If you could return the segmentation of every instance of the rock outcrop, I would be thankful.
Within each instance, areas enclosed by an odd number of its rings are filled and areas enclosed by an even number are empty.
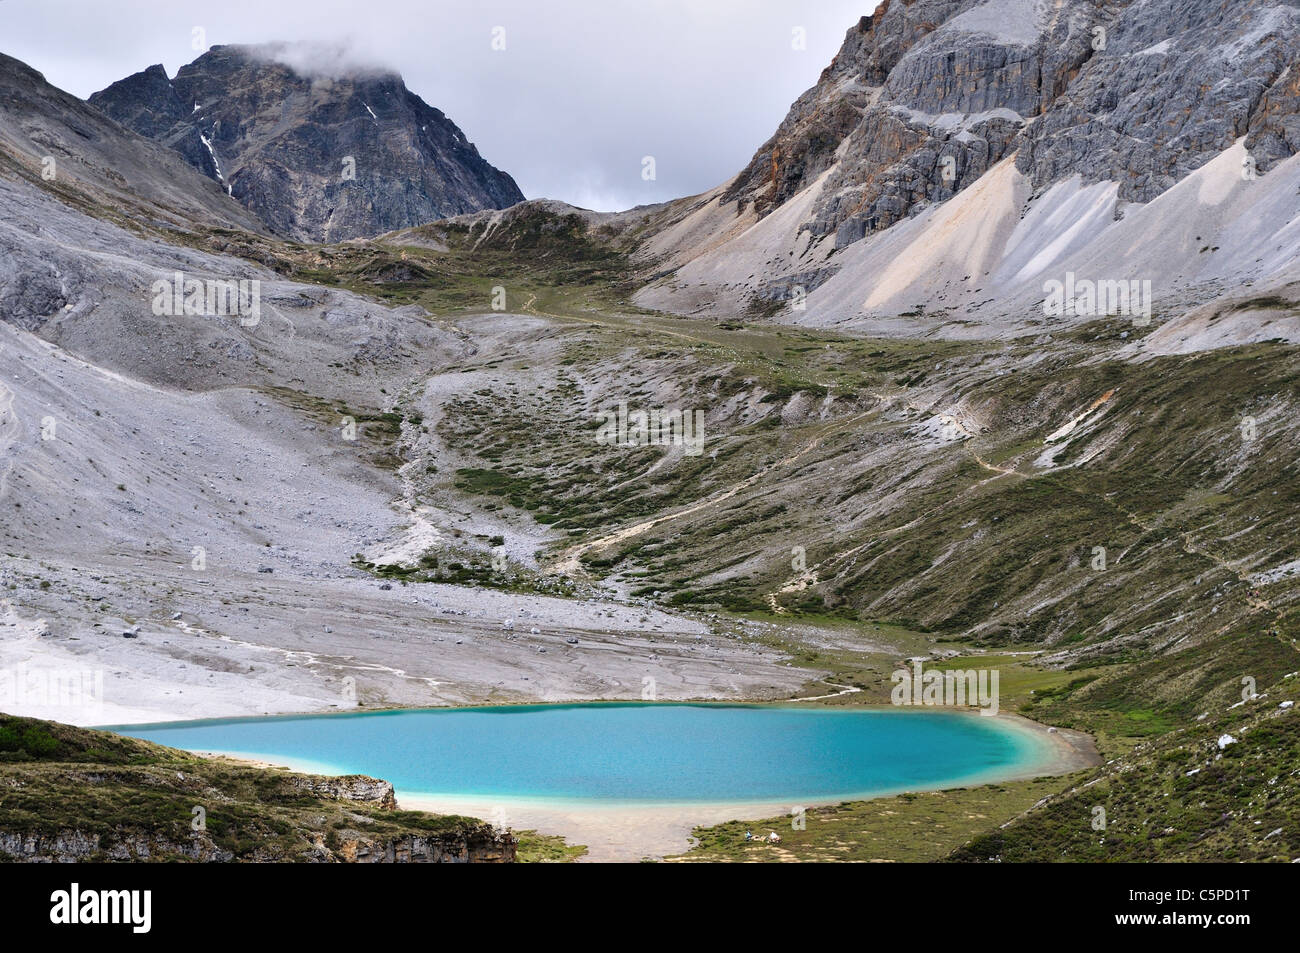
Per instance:
[[[517,842],[513,835],[498,831],[487,823],[449,835],[411,835],[388,839],[379,839],[350,831],[340,834],[340,842],[329,859],[349,863],[510,863],[515,861]]]
[[[287,63],[300,60],[301,49],[278,44],[261,46],[216,46],[169,78],[162,66],[153,66],[90,96],[90,105],[133,130],[170,147],[262,219],[275,233],[303,241],[337,241],[372,235],[484,209],[508,207],[524,199],[512,177],[488,164],[455,123],[406,88],[400,76],[388,71],[355,68],[331,76]]]
[[[243,855],[220,847],[208,835],[198,832],[189,837],[176,837],[138,830],[124,824],[120,830],[106,834],[69,828],[50,833],[0,831],[0,856],[9,861],[47,863],[185,861],[210,863],[247,862],[274,862],[288,859],[281,852],[254,848]],[[410,834],[391,837],[369,835],[350,829],[318,837],[309,849],[293,859],[323,863],[514,863],[518,844],[514,836],[485,824],[461,830],[424,835]]]
[[[361,775],[330,777],[306,775],[292,775],[291,786],[309,796],[369,804],[384,810],[396,810],[397,804],[393,786],[390,782]]]

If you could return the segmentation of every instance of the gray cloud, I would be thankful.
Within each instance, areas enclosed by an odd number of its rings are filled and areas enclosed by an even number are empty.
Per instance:
[[[381,58],[360,53],[347,40],[336,42],[305,41],[300,43],[278,42],[250,47],[259,62],[271,61],[286,65],[301,75],[314,78],[334,78],[361,73],[382,72],[390,69]]]
[[[81,97],[159,61],[172,73],[210,44],[288,41],[322,43],[300,66],[326,72],[357,65],[391,68],[403,74],[409,87],[458,123],[489,161],[514,175],[527,196],[556,198],[606,211],[705,191],[736,173],[779,123],[793,99],[814,83],[853,23],[876,5],[874,0],[646,0],[636,3],[607,0],[499,0],[453,2],[305,0],[229,0],[220,4],[167,0],[6,0],[0,4],[0,50],[31,64],[55,84]],[[656,158],[657,180],[642,180],[644,156]],[[806,31],[806,50],[794,49],[795,28]],[[504,29],[505,50],[492,49],[495,29]]]

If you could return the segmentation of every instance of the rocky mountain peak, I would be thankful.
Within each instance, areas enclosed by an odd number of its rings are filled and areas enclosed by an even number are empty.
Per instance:
[[[213,47],[170,79],[159,65],[128,77],[89,98],[92,106],[137,132],[168,145],[262,218],[273,231],[303,241],[336,241],[377,234],[467,212],[508,207],[524,198],[511,177],[487,163],[462,131],[444,114],[407,89],[399,74],[380,67],[352,63],[317,47],[283,44]]]

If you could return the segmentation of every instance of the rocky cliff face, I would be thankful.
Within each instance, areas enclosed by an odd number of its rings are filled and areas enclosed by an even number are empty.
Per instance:
[[[204,833],[182,837],[135,829],[128,824],[111,833],[86,831],[73,827],[49,833],[0,831],[0,857],[15,862],[73,863],[93,861],[124,862],[179,861],[202,862],[276,862],[288,859],[321,863],[511,863],[515,861],[517,842],[513,835],[497,831],[487,824],[445,833],[378,836],[351,829],[316,837],[313,845],[289,858],[277,850],[256,848],[240,853],[221,847]]]
[[[779,205],[826,174],[827,179],[805,225],[815,239],[835,233],[840,247],[895,224],[923,203],[945,201],[1014,150],[1026,121],[1040,112],[1045,99],[1086,56],[1083,30],[1067,18],[1048,18],[1037,0],[887,0],[873,16],[865,17],[850,30],[841,51],[815,87],[800,98],[774,137],[763,146],[728,194],[741,203],[752,201],[761,213]]]
[[[688,313],[777,313],[805,294],[811,296],[793,321],[834,324],[940,313],[960,322],[996,308],[1022,314],[1040,302],[1044,280],[1081,267],[1152,282],[1159,295],[1180,294],[1176,309],[1246,284],[1280,287],[1294,280],[1287,245],[1270,244],[1270,257],[1210,259],[1210,253],[1270,241],[1296,209],[1287,185],[1300,137],[1300,0],[887,0],[850,30],[837,57],[735,179],[711,194],[677,203],[639,253],[655,283],[637,295],[644,306]],[[1111,252],[1132,239],[1102,235],[1139,206],[1164,247],[1115,260]],[[1222,214],[1202,221],[1196,189],[1209,189]],[[1258,180],[1259,189],[1238,191],[1233,184]]]
[[[388,839],[378,839],[352,831],[344,832],[339,844],[328,859],[349,863],[513,863],[516,859],[517,843],[513,835],[496,831],[489,823],[447,835],[411,835]]]
[[[1089,30],[1091,50],[1067,86],[1049,100],[1043,115],[1022,137],[1017,167],[1030,174],[1037,189],[1077,173],[1087,181],[1118,181],[1121,201],[1149,202],[1243,137],[1260,172],[1300,151],[1300,0],[1141,0],[1071,4],[1063,13]]]
[[[339,77],[310,72],[281,61],[295,50],[274,45],[214,47],[169,80],[162,66],[153,66],[89,97],[91,105],[136,132],[166,144],[254,212],[277,233],[303,241],[337,241],[372,235],[482,209],[507,207],[524,199],[512,177],[488,164],[453,121],[409,91],[397,74],[354,69]]]
[[[1087,181],[1120,181],[1122,200],[1148,202],[1245,135],[1261,171],[1296,152],[1300,145],[1297,99],[1300,83],[1300,0],[951,0],[888,0],[851,29],[837,58],[733,183],[725,197],[766,215],[825,174],[827,178],[803,225],[816,240],[835,233],[837,248],[856,242],[964,189],[1012,152],[1038,191],[1075,174]]]

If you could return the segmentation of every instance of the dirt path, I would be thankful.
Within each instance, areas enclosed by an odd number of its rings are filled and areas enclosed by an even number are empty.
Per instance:
[[[817,696],[801,697],[794,697],[786,700],[790,702],[805,702],[820,701],[862,692],[863,689],[853,686],[847,686],[825,681],[826,685],[841,690]]]

